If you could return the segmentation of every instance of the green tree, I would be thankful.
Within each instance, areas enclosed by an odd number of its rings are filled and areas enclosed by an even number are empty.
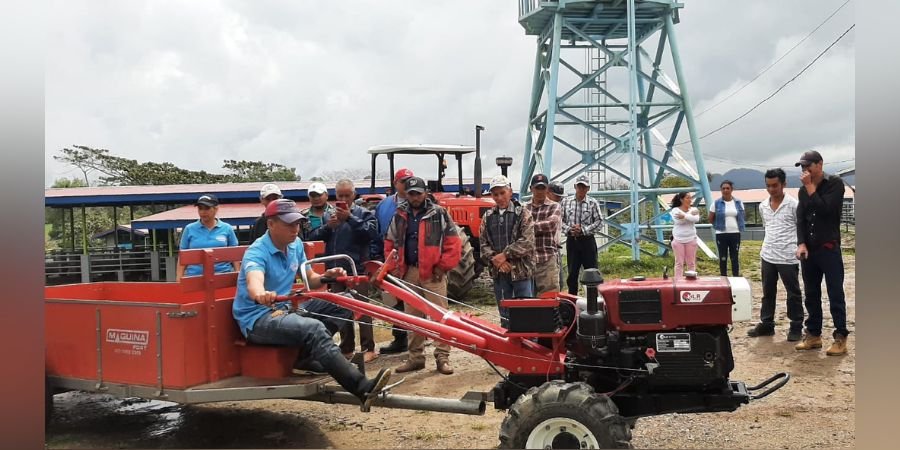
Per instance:
[[[229,160],[225,160],[223,166],[224,169],[229,172],[226,176],[233,182],[250,182],[273,181],[299,181],[300,177],[296,173],[296,169],[287,167],[283,165],[274,163],[265,163],[261,161]]]
[[[664,176],[660,183],[661,188],[688,187],[693,186],[693,183],[689,180],[685,178],[678,176],[669,174]]]
[[[48,235],[50,241],[56,244],[60,241],[63,245],[70,241],[71,237],[66,224],[68,217],[64,209],[56,208],[46,208],[45,215],[45,223],[51,225]],[[78,178],[60,178],[55,180],[52,186],[54,188],[67,188],[84,187],[88,186],[88,182]]]
[[[227,174],[216,174],[203,171],[194,171],[181,168],[169,162],[142,162],[112,155],[107,149],[98,149],[85,146],[74,146],[60,150],[60,155],[53,156],[56,160],[70,164],[80,169],[88,183],[88,173],[95,172],[100,173],[99,182],[104,185],[158,185],[181,184],[213,184],[230,182],[277,181],[295,181],[300,180],[294,169],[279,164],[249,161],[225,160],[223,166]]]
[[[87,179],[87,173],[93,171],[103,174],[99,177],[101,184],[108,185],[152,185],[175,184],[190,184],[194,183],[209,184],[228,181],[226,176],[211,174],[204,171],[192,171],[180,168],[171,163],[158,163],[152,162],[140,163],[134,160],[111,155],[108,149],[97,149],[85,146],[73,146],[73,148],[65,148],[60,151],[62,155],[54,156],[56,160],[70,164],[81,169]]]

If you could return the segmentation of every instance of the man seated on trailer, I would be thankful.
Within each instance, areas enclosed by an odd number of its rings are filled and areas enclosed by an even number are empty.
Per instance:
[[[344,321],[352,319],[352,312],[324,300],[314,299],[303,303],[299,311],[290,313],[291,301],[276,301],[276,296],[289,294],[302,264],[306,261],[303,244],[299,236],[300,222],[304,217],[291,199],[279,199],[269,203],[265,209],[268,231],[248,248],[243,257],[237,284],[237,291],[233,305],[233,315],[247,341],[254,344],[296,346],[301,348],[295,367],[295,374],[299,371],[325,372],[329,374],[343,387],[362,401],[366,411],[392,375],[390,369],[382,369],[373,379],[368,379],[343,356],[332,337],[341,327]],[[338,277],[346,274],[343,268],[335,267],[320,275],[308,267],[306,273],[310,290],[322,287],[321,276]]]

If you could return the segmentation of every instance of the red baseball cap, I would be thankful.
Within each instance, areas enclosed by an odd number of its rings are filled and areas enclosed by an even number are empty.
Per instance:
[[[404,181],[409,178],[413,177],[414,175],[412,171],[406,168],[402,168],[398,170],[397,170],[394,176],[394,180]]]
[[[297,207],[295,201],[288,199],[279,199],[269,203],[265,210],[265,217],[277,217],[286,223],[292,224],[304,218],[304,217]]]

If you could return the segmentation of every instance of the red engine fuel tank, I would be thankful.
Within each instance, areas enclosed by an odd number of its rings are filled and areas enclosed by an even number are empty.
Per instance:
[[[750,298],[750,288],[746,279],[714,276],[679,279],[645,279],[641,277],[612,280],[598,286],[599,293],[606,305],[609,324],[615,329],[626,332],[669,330],[685,327],[727,325],[736,321],[749,320]]]

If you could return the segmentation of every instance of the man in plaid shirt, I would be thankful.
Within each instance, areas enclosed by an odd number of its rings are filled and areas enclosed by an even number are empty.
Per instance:
[[[596,199],[586,196],[591,186],[587,176],[581,175],[576,180],[575,185],[576,195],[564,199],[561,204],[562,208],[562,231],[567,237],[566,241],[568,278],[567,277],[568,293],[575,295],[578,291],[579,269],[597,268],[597,247],[594,234],[602,223],[602,216],[599,203]]]
[[[533,281],[535,244],[532,218],[528,210],[517,201],[512,199],[512,192],[510,180],[502,175],[497,175],[491,180],[490,187],[491,196],[497,205],[485,212],[480,227],[480,241],[481,257],[488,268],[494,283],[494,292],[501,318],[501,326],[508,328],[508,309],[500,306],[500,301],[504,299],[533,297]]]
[[[559,291],[559,234],[561,226],[561,208],[559,203],[553,201],[548,198],[548,177],[543,174],[537,174],[532,177],[530,188],[532,195],[531,201],[524,206],[531,213],[534,225],[535,245],[535,254],[534,258],[535,268],[533,279],[537,296],[546,292]]]

